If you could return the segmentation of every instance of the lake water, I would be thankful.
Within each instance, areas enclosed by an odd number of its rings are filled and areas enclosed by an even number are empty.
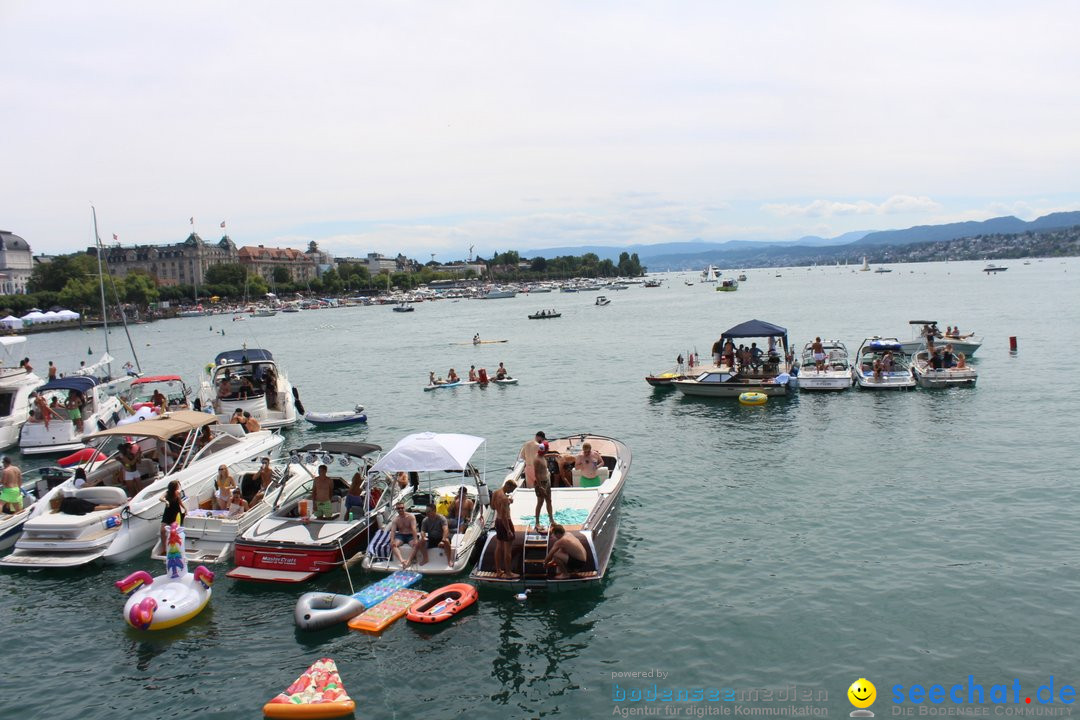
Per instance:
[[[634,451],[619,536],[608,577],[599,589],[516,601],[509,595],[483,589],[478,607],[445,626],[417,627],[401,621],[376,638],[343,629],[300,634],[291,620],[295,599],[307,589],[349,590],[340,571],[302,588],[243,584],[218,575],[211,607],[188,625],[158,633],[135,633],[121,620],[122,597],[111,583],[137,569],[157,570],[150,560],[70,571],[0,571],[3,717],[43,718],[260,717],[259,707],[320,656],[334,657],[361,718],[451,718],[610,717],[622,708],[683,717],[753,708],[812,707],[838,718],[852,710],[845,691],[860,676],[877,684],[876,715],[892,715],[892,686],[966,683],[969,674],[987,687],[1019,679],[1027,693],[1050,680],[1077,685],[1076,600],[1078,590],[1076,425],[1080,395],[1071,360],[1080,339],[1080,261],[1053,259],[986,276],[977,262],[899,266],[890,274],[859,273],[847,268],[753,270],[736,293],[720,293],[673,273],[662,288],[608,292],[610,307],[594,307],[595,293],[551,294],[502,300],[424,303],[407,315],[385,307],[345,308],[231,322],[228,318],[180,319],[131,328],[143,369],[149,373],[180,372],[192,385],[217,352],[246,344],[271,349],[311,411],[367,406],[368,426],[327,432],[301,425],[285,432],[287,447],[317,439],[354,438],[390,447],[406,433],[427,430],[483,435],[489,486],[497,484],[522,443],[540,428],[552,436],[588,431],[618,437]],[[733,400],[692,399],[645,385],[644,374],[671,368],[678,353],[707,351],[723,330],[753,317],[786,326],[797,348],[816,335],[844,340],[853,351],[868,334],[908,336],[908,320],[929,318],[985,337],[973,363],[980,372],[978,388],[877,394],[863,391],[773,399],[764,407],[741,407]],[[49,359],[65,371],[103,351],[101,330],[34,335],[23,348],[41,374]],[[521,380],[518,386],[422,392],[429,370],[495,368],[500,360]],[[656,688],[732,688],[735,702],[651,703],[621,701]],[[563,312],[558,320],[528,321],[526,315],[544,307]],[[129,355],[120,330],[109,341],[121,362]],[[475,332],[507,344],[466,346]],[[1009,353],[1009,336],[1018,337],[1019,352]],[[353,583],[371,582],[357,567]],[[45,463],[21,459],[24,469]]]

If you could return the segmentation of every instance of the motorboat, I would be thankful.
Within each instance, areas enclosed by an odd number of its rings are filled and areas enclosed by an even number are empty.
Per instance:
[[[955,366],[937,369],[933,367],[931,350],[923,349],[918,352],[912,357],[911,370],[918,387],[926,388],[974,387],[978,377],[977,371],[973,367],[966,365],[961,369]]]
[[[553,467],[551,495],[554,520],[580,541],[586,550],[586,558],[576,571],[563,578],[556,578],[554,569],[544,563],[551,541],[551,534],[544,527],[539,533],[534,525],[536,501],[535,489],[527,486],[524,459],[520,454],[506,478],[519,486],[511,494],[511,510],[515,533],[511,551],[511,566],[518,577],[498,577],[495,568],[495,529],[487,531],[480,557],[469,577],[477,583],[509,589],[543,589],[557,591],[597,585],[604,578],[618,534],[620,505],[632,458],[630,448],[621,441],[605,436],[584,433],[550,440],[545,456]],[[604,458],[598,476],[590,481],[582,478],[576,469],[569,472],[569,485],[558,485],[567,479],[564,473],[586,442]]]
[[[937,321],[913,320],[908,322],[912,330],[913,339],[900,342],[901,348],[905,354],[912,355],[931,344],[943,347],[947,344],[951,344],[955,353],[962,353],[969,359],[981,346],[983,338],[975,337],[973,333],[962,335],[947,336],[938,329]]]
[[[272,317],[276,315],[277,311],[271,308],[261,307],[252,312],[251,315],[253,317]]]
[[[605,296],[601,295],[596,298],[594,305],[599,306],[605,306],[610,305],[611,301]]]
[[[986,267],[983,268],[983,272],[990,274],[995,274],[1001,272],[1007,271],[1008,268],[1005,266],[997,266],[990,262]]]
[[[203,410],[211,408],[222,422],[227,422],[236,409],[247,412],[257,420],[262,428],[269,429],[292,426],[299,418],[296,404],[297,394],[284,371],[275,361],[271,352],[264,349],[243,348],[219,353],[200,386],[199,396]]]
[[[744,273],[740,273],[737,278],[738,282],[743,282],[747,281],[747,275]]]
[[[26,521],[35,510],[35,504],[52,489],[71,476],[71,472],[60,468],[47,467],[38,469],[39,479],[28,483],[24,482],[21,489],[23,502],[21,512],[0,514],[0,552],[8,550],[13,546],[21,534]]]
[[[880,266],[873,271],[873,272],[877,274],[890,273],[894,271],[890,268],[887,268]]]
[[[643,287],[648,288],[656,288],[661,286],[662,282],[660,279],[650,279],[643,282]]]
[[[403,302],[398,305],[396,305],[391,309],[395,312],[412,312],[416,310],[413,305]]]
[[[192,393],[179,375],[159,375],[139,378],[132,381],[127,395],[126,404],[128,412],[133,414],[143,407],[153,407],[153,397],[155,392],[160,392],[166,399],[166,411],[189,409],[189,399]]]
[[[103,381],[88,375],[71,375],[45,383],[35,389],[42,396],[49,407],[43,417],[35,408],[21,430],[19,440],[20,451],[25,455],[69,452],[82,449],[85,441],[92,433],[112,427],[126,414],[118,395],[128,389],[132,381],[130,377],[117,380]],[[80,409],[66,407],[69,401],[82,404]],[[78,418],[71,417],[77,410]]]
[[[482,299],[499,299],[512,298],[516,296],[516,290],[510,288],[492,287],[486,294],[482,296]]]
[[[184,553],[188,563],[212,563],[225,562],[231,558],[237,538],[277,508],[285,498],[291,498],[310,476],[294,466],[294,455],[287,460],[275,460],[270,463],[270,481],[264,489],[259,480],[261,460],[249,459],[229,465],[230,475],[236,479],[243,498],[250,505],[241,512],[213,509],[214,483],[206,484],[184,501],[191,507],[183,522],[185,537]],[[151,553],[153,559],[166,560],[166,550],[159,538]]]
[[[738,288],[738,280],[731,278],[725,278],[718,282],[715,289],[721,292],[735,292]]]
[[[42,384],[41,378],[24,367],[10,367],[5,364],[0,369],[0,451],[18,444],[21,427],[29,420],[31,407],[30,395],[33,390]],[[11,357],[11,348],[26,342],[26,336],[0,336],[0,345],[4,350],[5,360]]]
[[[645,377],[646,382],[653,387],[671,388],[674,380],[686,378],[685,369],[681,366],[677,366],[668,371],[657,373],[653,373]]]
[[[86,438],[101,452],[92,454],[82,466],[86,473],[86,484],[76,488],[74,479],[63,482],[44,495],[25,525],[13,553],[0,560],[0,566],[31,568],[80,566],[99,559],[109,564],[126,561],[150,549],[159,537],[167,486],[176,480],[184,497],[199,497],[214,480],[218,467],[276,453],[283,441],[280,435],[265,430],[246,434],[237,425],[221,425],[213,415],[192,411],[179,411],[159,417],[100,431]],[[140,451],[136,466],[140,488],[130,499],[122,484],[121,446],[136,444]],[[80,515],[53,509],[52,499],[76,498],[98,506]]]
[[[528,319],[553,319],[561,317],[561,313],[557,312],[553,310],[540,310],[533,314],[528,315]]]
[[[722,348],[730,341],[734,345],[736,340],[749,339],[753,340],[749,349],[750,362],[740,363],[726,355],[719,366],[709,366],[696,376],[672,380],[672,384],[681,392],[687,395],[713,397],[737,397],[747,392],[758,392],[768,396],[787,396],[797,388],[798,380],[792,372],[793,366],[790,360],[788,335],[786,328],[758,320],[750,320],[729,329],[722,334],[719,343]],[[767,342],[768,350],[758,348],[756,340]]]
[[[908,354],[904,353],[901,345],[896,338],[874,336],[863,341],[858,351],[851,370],[854,379],[860,388],[872,390],[885,390],[908,389],[915,387],[916,383],[911,373]],[[892,368],[875,371],[875,364],[890,363]]]
[[[805,345],[802,352],[798,375],[798,386],[801,391],[837,391],[849,389],[853,383],[848,351],[844,343],[834,340],[823,340],[821,344],[824,355],[824,368],[818,371],[812,342]]]
[[[418,433],[403,438],[373,466],[373,470],[390,473],[402,473],[415,478],[406,491],[396,502],[405,504],[405,513],[418,514],[416,528],[420,529],[429,506],[447,518],[452,558],[448,558],[442,547],[428,548],[427,562],[414,568],[426,575],[452,575],[464,571],[473,557],[477,545],[486,535],[493,517],[488,489],[485,483],[485,468],[479,471],[470,461],[486,440],[476,436],[457,434]],[[402,568],[390,547],[391,537],[388,524],[383,523],[379,532],[372,537],[362,562],[363,569],[381,572],[392,572]],[[401,546],[399,550],[403,558],[409,559],[414,549],[412,542]],[[463,489],[469,502],[454,507],[454,502]]]
[[[367,456],[382,450],[378,445],[352,442],[323,442],[307,445],[292,452],[292,466],[306,475],[303,483],[290,495],[283,497],[272,511],[241,534],[236,540],[234,553],[235,567],[226,574],[231,578],[264,582],[298,583],[341,567],[348,560],[366,547],[377,517],[388,518],[392,501],[402,492],[400,485],[389,476],[371,471],[372,459]],[[311,498],[319,464],[353,474],[358,473],[364,478],[368,509],[358,515],[344,502],[350,485],[343,476],[333,475],[331,514],[323,519],[314,514]]]

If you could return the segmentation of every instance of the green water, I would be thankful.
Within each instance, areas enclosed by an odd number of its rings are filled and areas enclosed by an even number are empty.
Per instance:
[[[181,373],[191,382],[217,352],[243,344],[271,349],[313,411],[367,406],[368,426],[328,432],[300,426],[285,433],[289,447],[317,438],[356,438],[390,447],[403,435],[424,429],[484,435],[489,485],[498,481],[522,442],[540,428],[554,436],[585,431],[617,436],[634,451],[618,540],[607,580],[596,590],[518,600],[484,589],[477,607],[445,626],[417,627],[401,621],[376,638],[341,629],[301,635],[291,622],[295,600],[305,589],[349,590],[344,572],[300,588],[233,583],[220,570],[210,609],[185,626],[158,633],[135,633],[121,620],[122,597],[111,583],[136,569],[156,569],[149,560],[69,571],[0,571],[3,717],[80,718],[259,717],[259,708],[319,656],[334,657],[362,718],[453,718],[606,717],[630,705],[680,717],[747,707],[811,706],[843,718],[852,709],[844,693],[855,678],[866,677],[878,686],[877,717],[892,715],[892,685],[1020,682],[1032,691],[1051,677],[1076,686],[1077,524],[1077,386],[1071,360],[1080,339],[1080,262],[1048,260],[987,277],[976,263],[898,266],[893,274],[853,273],[847,268],[753,270],[736,293],[717,293],[708,285],[685,286],[676,274],[662,288],[607,292],[613,304],[596,308],[591,293],[421,304],[409,315],[381,307],[338,309],[231,322],[226,318],[174,320],[132,328],[144,371]],[[815,335],[844,340],[852,351],[867,334],[908,335],[907,320],[928,317],[984,336],[976,389],[799,396],[748,409],[732,401],[692,399],[646,386],[643,375],[670,368],[678,352],[707,351],[722,330],[753,317],[786,326],[799,347]],[[104,350],[101,331],[36,335],[24,346],[39,370],[51,359],[64,370]],[[619,692],[653,685],[759,691],[757,702],[640,703],[616,702]],[[429,372],[496,366],[500,360],[521,380],[518,386],[421,392]],[[828,698],[808,703],[761,699],[792,687]],[[558,321],[529,322],[525,315],[552,306],[564,314]],[[463,346],[475,333],[507,344]],[[115,356],[127,359],[121,331],[110,339]],[[612,674],[651,671],[666,677],[634,678]],[[1008,353],[1008,336],[1018,336],[1019,353]],[[357,569],[354,584],[371,582]]]

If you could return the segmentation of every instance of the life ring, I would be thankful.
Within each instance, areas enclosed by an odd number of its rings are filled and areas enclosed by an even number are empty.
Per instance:
[[[104,461],[107,457],[105,454],[93,448],[85,448],[58,460],[57,463],[60,467],[67,467],[92,461],[97,462]]]
[[[764,405],[768,399],[766,394],[759,392],[743,392],[738,398],[740,404],[752,406]]]
[[[418,600],[410,606],[406,614],[407,621],[426,623],[436,623],[445,621],[475,603],[478,597],[478,592],[474,586],[464,583],[455,583],[443,587]]]

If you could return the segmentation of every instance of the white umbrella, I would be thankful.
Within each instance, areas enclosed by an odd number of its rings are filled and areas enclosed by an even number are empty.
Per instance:
[[[470,459],[479,447],[485,442],[484,438],[461,434],[443,434],[427,432],[409,435],[401,440],[373,466],[371,470],[391,472],[458,470],[465,470]]]

